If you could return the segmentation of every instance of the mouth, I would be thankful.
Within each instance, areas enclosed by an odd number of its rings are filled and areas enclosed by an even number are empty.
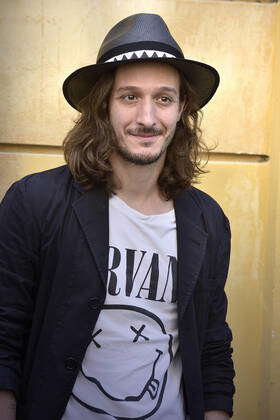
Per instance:
[[[137,138],[146,140],[149,139],[154,139],[159,137],[159,135],[146,135],[148,134],[142,135],[143,134],[139,135],[140,134],[136,135],[132,135],[132,136]]]
[[[134,136],[139,137],[147,138],[154,137],[158,136],[158,134],[133,134]]]
[[[149,139],[161,136],[162,135],[162,131],[158,129],[144,129],[140,130],[129,130],[127,131],[129,135],[142,139]]]
[[[133,135],[132,137],[134,142],[140,146],[141,147],[149,148],[152,147],[157,144],[159,137],[159,135],[148,135],[144,134],[146,135]]]
[[[146,143],[152,143],[156,142],[156,140],[162,135],[158,133],[157,134],[153,133],[129,133],[133,138],[137,140],[141,143],[141,142]]]

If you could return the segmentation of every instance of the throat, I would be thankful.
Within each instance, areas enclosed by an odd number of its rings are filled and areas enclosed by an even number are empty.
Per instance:
[[[130,207],[139,212],[145,215],[157,215],[166,213],[170,211],[174,208],[173,200],[164,200],[158,193],[153,195],[147,196],[143,196],[140,194],[134,195],[126,194],[121,190],[116,193],[117,197],[121,199],[126,204]]]
[[[153,215],[167,213],[173,209],[173,201],[164,199],[159,189],[158,181],[164,162],[164,157],[163,157],[153,164],[146,167],[132,164],[119,159],[117,155],[113,154],[111,157],[111,164],[112,164],[116,187],[115,194],[130,207],[146,215]]]

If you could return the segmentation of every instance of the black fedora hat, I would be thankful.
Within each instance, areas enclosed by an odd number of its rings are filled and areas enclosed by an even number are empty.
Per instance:
[[[213,96],[219,84],[219,74],[213,67],[201,62],[185,59],[182,50],[171,35],[167,26],[162,18],[158,15],[154,14],[140,13],[128,17],[122,20],[111,29],[106,36],[100,48],[97,58],[96,64],[89,65],[78,69],[68,76],[63,85],[63,92],[66,99],[71,106],[78,110],[80,101],[89,94],[90,90],[101,75],[108,71],[113,70],[121,64],[131,62],[156,61],[169,63],[181,71],[190,84],[196,92],[198,99],[198,109],[202,108]]]

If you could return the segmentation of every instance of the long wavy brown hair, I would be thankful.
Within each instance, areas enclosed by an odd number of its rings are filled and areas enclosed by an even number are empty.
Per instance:
[[[114,72],[109,72],[100,77],[87,97],[83,99],[79,105],[80,115],[74,126],[68,133],[63,143],[65,159],[75,180],[80,183],[87,189],[91,188],[97,185],[102,185],[110,195],[115,192],[117,186],[114,179],[110,158],[116,143],[116,137],[108,117],[108,104],[114,81]],[[198,176],[206,172],[202,163],[200,153],[205,152],[208,158],[209,150],[201,138],[200,120],[202,115],[201,111],[197,111],[197,102],[195,93],[184,77],[180,73],[180,101],[186,100],[180,121],[177,125],[174,137],[167,150],[165,163],[158,179],[159,188],[163,198],[167,200],[174,198],[179,192],[197,181]]]

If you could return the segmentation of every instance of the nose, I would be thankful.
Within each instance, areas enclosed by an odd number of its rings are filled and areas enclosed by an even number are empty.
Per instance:
[[[156,114],[155,105],[152,99],[143,99],[138,103],[137,110],[136,121],[139,125],[147,127],[151,127],[155,126],[156,122]]]

